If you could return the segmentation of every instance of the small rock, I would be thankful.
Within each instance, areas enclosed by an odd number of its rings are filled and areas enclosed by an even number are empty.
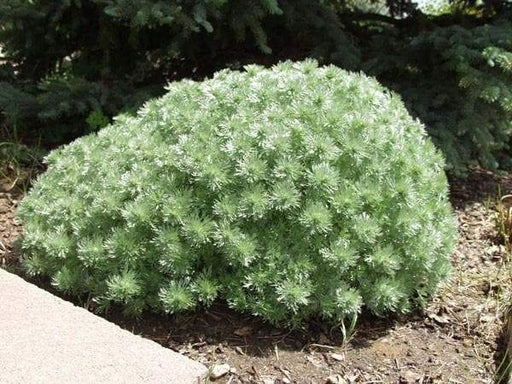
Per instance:
[[[337,361],[342,361],[344,360],[344,356],[340,354],[335,353],[331,353],[330,355],[332,359],[336,360]]]
[[[242,347],[237,346],[236,348],[235,346],[235,350],[238,354],[242,355],[245,355],[244,351],[240,348]]]
[[[281,381],[285,384],[291,384],[291,380],[286,377],[282,378]]]
[[[401,375],[400,378],[399,383],[402,384],[412,384],[416,383],[421,379],[421,375],[418,374],[411,371],[407,371]]]
[[[326,381],[326,384],[347,384],[347,381],[340,375],[331,375],[333,376],[329,376]]]
[[[224,376],[228,373],[230,372],[230,366],[227,364],[218,364],[214,365],[210,373],[210,379],[215,380]]]

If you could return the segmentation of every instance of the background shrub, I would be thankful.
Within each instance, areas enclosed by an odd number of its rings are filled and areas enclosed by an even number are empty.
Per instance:
[[[480,165],[488,169],[508,168],[512,167],[512,23],[502,18],[493,24],[467,28],[461,25],[437,27],[429,30],[413,33],[409,30],[382,35],[377,33],[373,38],[364,66],[366,72],[376,76],[385,85],[400,93],[409,111],[424,123],[435,144],[444,152],[449,170],[462,175],[470,165]]]
[[[333,67],[318,68],[315,61],[282,63],[269,70],[250,65],[243,73],[225,70],[203,82],[182,81],[170,84],[166,96],[148,102],[136,117],[120,117],[113,125],[52,152],[47,159],[49,167],[23,201],[19,212],[26,229],[22,243],[27,255],[24,264],[30,274],[50,275],[56,288],[76,294],[88,293],[103,306],[115,301],[136,314],[145,309],[174,313],[209,304],[219,296],[239,311],[249,311],[272,322],[297,325],[314,315],[334,321],[357,314],[363,304],[375,313],[410,310],[412,304],[423,301],[447,273],[454,232],[442,159],[425,135],[422,125],[410,117],[399,98],[385,91],[375,80]]]

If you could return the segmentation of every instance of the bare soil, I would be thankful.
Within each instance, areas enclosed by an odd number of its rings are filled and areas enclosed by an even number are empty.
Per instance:
[[[495,226],[494,204],[500,191],[504,194],[512,192],[512,175],[499,176],[483,171],[475,171],[468,179],[451,181],[451,199],[459,224],[459,240],[452,258],[453,272],[449,281],[443,284],[425,309],[411,314],[380,319],[363,312],[354,333],[345,340],[340,328],[329,328],[321,322],[311,322],[306,329],[293,331],[274,328],[248,315],[244,316],[231,311],[222,303],[217,303],[210,309],[173,317],[148,314],[138,319],[125,318],[120,311],[113,310],[103,316],[123,327],[212,367],[217,364],[227,363],[232,370],[214,382],[223,383],[309,383],[456,383],[466,384],[495,382],[497,368],[502,358],[501,348],[504,311],[512,289],[512,271],[505,248]],[[13,215],[21,195],[5,190],[0,195],[0,266],[20,272],[14,243],[22,228]],[[51,286],[42,278],[32,282],[51,290]]]

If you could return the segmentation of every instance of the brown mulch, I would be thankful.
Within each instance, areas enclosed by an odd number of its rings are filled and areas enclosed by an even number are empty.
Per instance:
[[[16,239],[22,231],[22,227],[15,217],[15,210],[19,202],[19,199],[23,197],[19,193],[11,192],[3,192],[0,188],[0,267],[7,268],[12,267],[13,264],[16,264],[18,257],[14,251],[14,243]]]
[[[344,343],[341,329],[331,329],[319,322],[312,322],[306,330],[290,331],[274,328],[251,317],[235,313],[219,302],[207,310],[174,317],[159,316],[148,314],[139,319],[127,319],[115,310],[105,316],[123,327],[211,366],[223,363],[229,364],[231,371],[215,382],[224,383],[366,383],[464,383],[494,383],[496,370],[502,356],[500,352],[504,310],[512,289],[512,273],[505,248],[496,230],[494,204],[498,194],[498,185],[503,194],[512,192],[512,175],[499,177],[488,172],[476,171],[466,180],[451,180],[451,198],[459,223],[459,240],[453,255],[453,272],[450,280],[441,286],[427,308],[412,314],[383,319],[363,314],[353,335]],[[14,211],[21,195],[0,191],[0,265],[16,271],[18,257],[12,245],[22,229],[14,217]],[[37,280],[38,285],[49,286],[42,280]]]

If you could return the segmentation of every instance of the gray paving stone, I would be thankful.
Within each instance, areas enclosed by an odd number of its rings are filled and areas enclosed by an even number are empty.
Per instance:
[[[49,293],[0,268],[0,384],[182,384],[197,384],[207,371],[205,366],[177,353],[162,347],[154,342],[132,334],[111,323]]]

